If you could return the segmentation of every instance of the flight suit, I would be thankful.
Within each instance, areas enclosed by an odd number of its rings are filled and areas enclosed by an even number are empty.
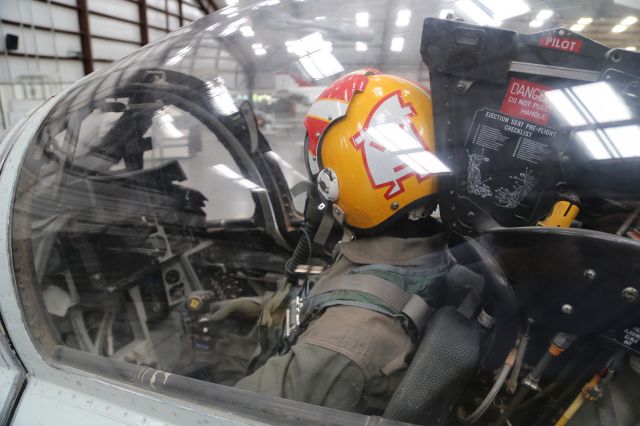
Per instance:
[[[252,374],[236,383],[236,387],[257,392],[344,410],[371,413],[382,411],[401,379],[416,346],[417,335],[406,318],[400,312],[394,312],[379,299],[365,292],[340,290],[331,292],[335,302],[310,323],[287,353],[271,357]],[[407,292],[419,295],[431,305],[438,305],[446,274],[453,263],[445,247],[445,239],[442,233],[430,237],[402,239],[385,236],[365,238],[341,244],[339,258],[316,284],[313,290],[320,290],[334,278],[351,274],[370,274],[386,280]],[[360,307],[369,305],[377,309]]]

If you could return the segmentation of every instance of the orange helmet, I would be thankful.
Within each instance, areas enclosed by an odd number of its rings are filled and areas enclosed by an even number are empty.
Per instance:
[[[310,175],[316,180],[320,194],[333,205],[333,214],[349,227],[362,232],[375,232],[411,210],[433,198],[437,191],[435,175],[451,172],[435,155],[435,143],[431,99],[429,90],[411,81],[395,76],[382,74],[375,70],[360,70],[342,77],[326,89],[310,108],[305,120],[307,135],[306,163]]]

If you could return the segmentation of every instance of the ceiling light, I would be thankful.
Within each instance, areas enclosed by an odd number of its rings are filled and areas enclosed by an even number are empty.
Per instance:
[[[326,20],[326,16],[318,16],[316,17],[315,18],[316,21],[321,21]]]
[[[407,9],[402,10],[398,11],[397,15],[396,26],[401,27],[405,27],[409,24],[411,16],[411,11]]]
[[[574,32],[578,32],[582,31],[585,27],[585,25],[579,24],[575,24],[570,27],[570,30]]]
[[[367,12],[358,12],[360,13],[356,13],[355,17],[356,21],[356,25],[359,27],[368,27],[369,23],[369,13]]]
[[[540,27],[545,23],[541,20],[535,19],[536,20],[532,20],[529,24],[530,27],[536,28]]]
[[[582,18],[578,19],[577,24],[586,26],[593,22],[593,18],[589,17],[580,17]]]
[[[243,26],[239,29],[240,31],[244,37],[253,37],[255,34],[251,26]]]
[[[367,43],[357,41],[355,44],[355,50],[359,52],[363,52],[367,51],[368,48]]]
[[[238,0],[226,0],[226,4],[227,6],[231,6],[235,5],[240,1]]]
[[[455,15],[454,10],[448,9],[444,9],[440,11],[439,16],[440,19],[448,19],[449,17]]]
[[[263,56],[267,54],[267,50],[263,48],[258,48],[260,49],[255,49],[254,52],[256,56]]]
[[[536,16],[536,20],[544,21],[545,20],[549,19],[553,14],[554,13],[553,10],[547,9],[543,9],[539,11],[539,12]]]
[[[252,49],[261,49],[263,48],[263,44],[261,43],[255,43],[251,45]]]
[[[391,43],[390,50],[396,52],[400,52],[403,50],[404,44],[404,38],[402,37],[394,37],[391,41]]]
[[[620,24],[616,25],[611,29],[611,32],[615,33],[619,33],[623,32],[628,29],[628,26]]]
[[[634,24],[639,20],[634,16],[629,16],[625,18],[619,23],[622,25],[629,26]]]
[[[624,49],[630,51],[635,51],[637,50],[636,46],[629,46]]]

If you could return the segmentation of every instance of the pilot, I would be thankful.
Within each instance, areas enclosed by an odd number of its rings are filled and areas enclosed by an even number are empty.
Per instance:
[[[307,166],[321,198],[319,207],[309,198],[306,212],[324,210],[323,221],[336,221],[345,228],[345,237],[338,247],[334,262],[319,278],[309,293],[292,298],[291,304],[284,302],[291,290],[286,286],[265,305],[260,322],[268,325],[261,336],[261,355],[253,359],[254,372],[235,384],[238,388],[349,411],[375,413],[383,410],[401,379],[432,310],[443,303],[445,277],[454,263],[445,248],[446,239],[440,223],[431,216],[437,204],[436,176],[449,170],[436,156],[430,93],[426,88],[405,79],[371,70],[364,70],[344,76],[326,89],[312,106],[305,122],[308,133]],[[326,225],[321,224],[314,238],[316,242]],[[273,318],[283,318],[286,324],[280,327]],[[284,335],[285,344],[272,341]]]

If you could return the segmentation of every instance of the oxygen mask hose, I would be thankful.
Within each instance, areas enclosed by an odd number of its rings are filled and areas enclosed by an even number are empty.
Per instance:
[[[306,221],[302,230],[303,234],[299,240],[290,259],[289,258],[285,264],[285,273],[290,282],[295,284],[297,281],[298,274],[296,270],[299,266],[306,263],[310,268],[310,264],[312,249],[312,241],[310,235],[314,235],[317,230],[318,226],[312,222]]]
[[[292,284],[297,284],[297,279],[299,275],[296,270],[300,265],[307,264],[310,268],[310,264],[312,257],[312,250],[313,238],[316,234],[321,223],[324,212],[318,207],[323,204],[316,190],[309,190],[307,193],[307,199],[305,207],[305,220],[304,225],[301,230],[302,234],[297,244],[291,257],[285,264],[285,275]]]

